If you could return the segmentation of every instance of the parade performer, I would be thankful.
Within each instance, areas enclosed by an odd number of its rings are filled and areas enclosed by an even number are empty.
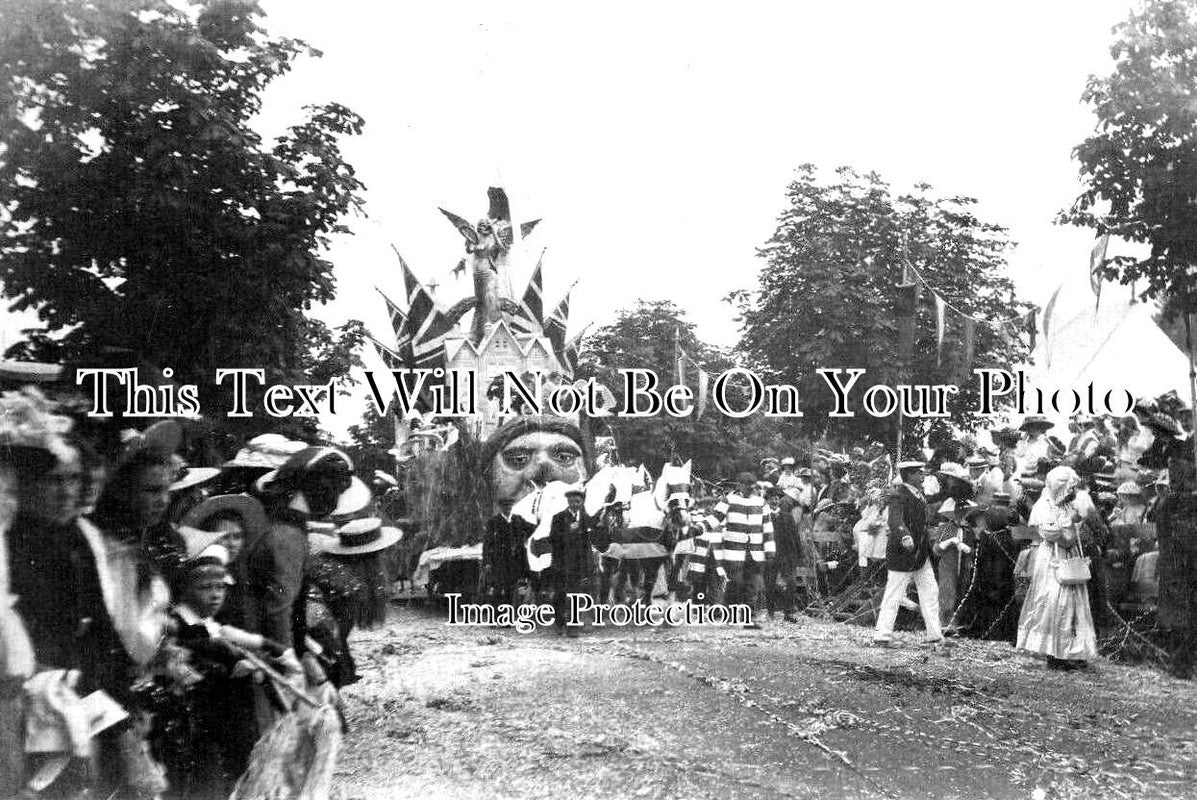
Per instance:
[[[1047,475],[1043,492],[1030,513],[1029,524],[1037,530],[1041,541],[1031,556],[1031,579],[1020,617],[1016,647],[1047,655],[1049,668],[1066,670],[1083,667],[1086,661],[1097,656],[1096,637],[1086,583],[1062,583],[1057,573],[1061,561],[1080,555],[1079,539],[1082,516],[1075,503],[1080,478],[1072,468],[1060,466],[1053,469]]]
[[[728,580],[728,575],[724,565],[722,542],[722,532],[718,520],[713,513],[714,498],[704,499],[704,505],[693,519],[698,532],[694,539],[694,551],[689,557],[686,572],[686,578],[693,601],[699,603],[711,603],[719,601],[722,587]]]
[[[921,490],[923,461],[904,461],[897,465],[901,483],[895,487],[889,506],[889,535],[886,553],[888,576],[874,634],[874,644],[887,647],[891,640],[898,609],[910,583],[914,581],[926,630],[926,643],[935,643],[942,640],[939,616],[938,587],[930,559],[931,545],[927,528],[927,504]]]
[[[594,580],[591,547],[601,551],[608,547],[605,531],[583,510],[584,490],[579,483],[566,490],[568,508],[552,517],[549,535],[546,539],[532,539],[532,552],[535,557],[551,552],[551,565],[548,570],[547,583],[552,592],[557,631],[571,637],[576,636],[576,626],[567,626],[569,604],[567,594],[572,593],[594,593]]]
[[[483,589],[491,595],[493,604],[514,604],[517,586],[529,573],[524,543],[536,528],[522,517],[512,514],[513,501],[509,496],[498,500],[499,512],[487,521],[482,541]]]
[[[721,546],[724,566],[729,580],[725,602],[746,603],[754,610],[754,619],[759,608],[762,579],[766,564],[772,561],[776,552],[771,514],[766,505],[764,497],[756,491],[756,477],[750,472],[741,472],[737,478],[737,488],[729,493],[712,511],[723,527]],[[750,627],[758,627],[755,620]]]

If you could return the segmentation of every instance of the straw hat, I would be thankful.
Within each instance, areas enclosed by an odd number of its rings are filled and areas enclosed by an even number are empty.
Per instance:
[[[207,527],[209,520],[218,515],[229,513],[234,514],[241,520],[245,534],[245,544],[247,549],[259,540],[268,529],[268,520],[263,505],[256,499],[244,494],[232,494],[210,497],[199,503],[184,515],[180,525],[202,530]]]
[[[967,470],[961,464],[954,462],[943,462],[937,471],[939,474],[969,482],[970,476]]]
[[[348,518],[365,510],[369,505],[373,497],[369,487],[359,478],[353,475],[348,489],[338,496],[337,504],[330,516],[336,518]]]
[[[1022,422],[1019,429],[1024,430],[1036,429],[1041,431],[1045,431],[1054,427],[1054,424],[1044,416],[1040,415],[1028,415]]]
[[[353,520],[340,527],[337,531],[337,541],[327,545],[324,551],[329,554],[342,556],[365,555],[383,550],[397,543],[403,536],[402,531],[397,528],[382,525],[380,518],[371,517]]]
[[[220,469],[208,467],[191,468],[181,456],[174,453],[171,457],[171,462],[174,480],[169,487],[169,492],[177,492],[192,488],[211,481],[220,475]]]
[[[181,525],[177,530],[184,543],[184,557],[187,562],[192,562],[199,558],[211,547],[216,544],[226,535],[222,532],[216,532],[200,530],[186,525]],[[227,549],[225,553],[227,564]]]

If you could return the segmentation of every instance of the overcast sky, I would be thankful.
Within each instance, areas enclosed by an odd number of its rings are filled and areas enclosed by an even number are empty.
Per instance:
[[[424,3],[266,1],[270,31],[302,38],[325,53],[322,59],[305,59],[268,94],[262,129],[274,133],[297,118],[302,104],[335,99],[366,118],[365,135],[345,143],[346,154],[366,184],[367,219],[350,222],[357,235],[334,248],[341,298],[323,314],[333,322],[355,315],[385,333],[385,316],[370,287],[377,283],[400,294],[401,280],[388,246],[394,243],[421,277],[439,282],[438,297],[448,305],[470,289],[448,273],[462,253],[460,237],[435,209],[441,205],[474,221],[486,213],[485,187],[502,181],[518,218],[545,218],[527,246],[547,249],[545,283],[551,300],[576,280],[573,321],[602,321],[637,297],[672,299],[687,310],[706,339],[731,345],[737,332],[723,294],[753,284],[759,263],[754,250],[770,236],[794,167],[803,162],[876,170],[901,190],[922,179],[940,191],[977,196],[983,217],[1008,227],[1019,246],[1011,258],[1012,275],[1027,298],[1042,304],[1063,277],[1084,273],[1091,234],[1053,225],[1054,213],[1069,204],[1079,189],[1070,151],[1092,128],[1092,115],[1079,101],[1087,74],[1110,71],[1110,28],[1130,10],[1126,0],[986,4],[945,2],[770,3]]]
[[[463,254],[460,237],[436,209],[441,205],[473,221],[485,215],[487,185],[505,185],[517,219],[545,219],[526,244],[534,254],[545,246],[545,289],[551,303],[576,279],[571,326],[604,320],[636,298],[670,298],[683,307],[709,341],[730,346],[737,339],[733,314],[721,298],[732,289],[753,286],[760,263],[754,252],[771,234],[794,168],[802,162],[876,170],[900,191],[925,180],[941,192],[977,196],[982,218],[1007,226],[1015,243],[1010,272],[1026,299],[1042,305],[1061,280],[1084,280],[1092,233],[1054,225],[1054,215],[1073,200],[1080,188],[1070,150],[1093,129],[1093,116],[1079,101],[1087,75],[1110,71],[1110,28],[1130,12],[1127,0],[986,3],[934,2],[779,3],[382,3],[364,0],[265,0],[269,31],[303,39],[324,52],[322,59],[304,59],[268,92],[261,128],[272,135],[297,119],[304,103],[340,101],[366,118],[365,134],[344,144],[365,185],[367,218],[350,221],[356,235],[337,242],[333,252],[340,297],[319,314],[334,323],[356,316],[382,337],[388,326],[374,284],[401,296],[402,279],[388,246],[395,245],[422,279],[438,281],[437,298],[447,306],[471,290],[448,272]],[[531,269],[514,269],[517,292]]]

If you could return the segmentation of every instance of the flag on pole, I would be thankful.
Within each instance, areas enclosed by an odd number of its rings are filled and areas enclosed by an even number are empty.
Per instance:
[[[366,336],[373,346],[377,354],[386,366],[388,370],[398,370],[402,369],[406,366],[400,354],[379,342],[373,336]]]
[[[407,316],[405,312],[379,288],[375,287],[377,292],[381,295],[385,302],[389,318],[392,328],[397,334],[406,326]]]
[[[918,299],[917,284],[913,283],[908,283],[897,286],[897,295],[896,314],[898,323],[897,340],[899,357],[905,362],[909,362],[913,355],[916,330],[915,332]]]
[[[396,250],[403,272],[408,298],[408,309],[403,335],[396,334],[401,346],[406,342],[410,342],[412,361],[417,368],[436,368],[443,358],[443,338],[454,329],[453,323],[436,305],[430,293],[419,281]]]
[[[1109,233],[1103,233],[1098,236],[1092,249],[1090,261],[1090,280],[1091,288],[1096,298],[1095,307],[1100,303],[1101,286],[1103,281],[1100,271],[1106,259],[1106,255],[1110,237]]]
[[[709,389],[709,385],[710,375],[704,370],[698,369],[698,377],[696,419],[701,419],[706,408]]]
[[[543,278],[542,265],[544,250],[541,255],[526,287],[520,303],[521,314],[512,318],[512,326],[517,332],[530,333],[536,333],[544,328],[543,307]]]
[[[976,321],[970,317],[965,317],[963,321],[962,340],[963,338],[960,376],[963,383],[969,378],[975,356]]]
[[[945,316],[946,302],[937,292],[934,296],[936,319],[937,361],[937,366],[941,366],[942,362],[942,354],[945,331]]]
[[[1046,342],[1050,337],[1050,330],[1053,319],[1054,311],[1057,300],[1063,285],[1062,283],[1053,293],[1046,306],[1043,315],[1042,331]]]
[[[571,376],[576,372],[577,367],[580,356],[583,351],[584,338],[590,327],[588,323],[579,334],[568,341],[564,348],[565,365],[569,369]]]
[[[571,287],[546,321],[544,327],[544,332],[551,342],[554,352],[563,363],[565,361],[564,354],[566,332],[568,321]]]

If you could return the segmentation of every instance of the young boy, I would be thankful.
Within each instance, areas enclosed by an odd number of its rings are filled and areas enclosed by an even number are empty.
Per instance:
[[[200,678],[186,689],[175,712],[162,721],[159,740],[173,797],[227,797],[245,768],[257,736],[252,691],[255,669],[244,657],[245,651],[281,656],[285,648],[258,635],[214,621],[223,605],[229,588],[228,550],[220,544],[207,544],[223,535],[185,529],[181,531],[187,543],[188,557],[180,572],[178,601],[171,611],[174,644],[188,652],[188,664]]]

